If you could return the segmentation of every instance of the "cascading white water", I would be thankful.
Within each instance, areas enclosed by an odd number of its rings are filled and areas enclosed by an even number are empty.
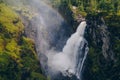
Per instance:
[[[30,12],[37,13],[37,15],[30,21],[30,25],[26,26],[26,30],[25,31],[27,36],[30,37],[32,36],[32,39],[34,39],[38,56],[40,60],[41,65],[47,75],[52,75],[56,74],[60,72],[65,76],[67,76],[71,77],[72,75],[76,75],[79,80],[81,76],[81,73],[86,56],[88,51],[87,42],[84,38],[84,33],[86,25],[86,22],[84,21],[79,25],[77,30],[67,41],[68,36],[70,35],[72,31],[71,31],[70,27],[67,26],[64,19],[63,18],[59,13],[47,4],[42,0],[15,0],[17,1],[11,0],[6,0],[6,2],[10,3],[11,5],[18,6],[19,4],[19,7],[24,5],[31,7]],[[62,50],[60,49],[63,48]],[[66,41],[66,45],[65,43]]]
[[[84,38],[84,33],[86,25],[86,23],[84,20],[78,27],[76,32],[73,34],[72,35],[67,41],[66,44],[63,49],[62,52],[56,53],[51,56],[50,55],[52,54],[48,54],[48,64],[50,65],[48,65],[51,69],[52,67],[52,70],[58,71],[62,73],[63,73],[64,76],[68,76],[71,77],[72,75],[76,75],[78,79],[80,79],[81,73],[83,66],[83,64],[87,55],[88,51],[87,42]]]

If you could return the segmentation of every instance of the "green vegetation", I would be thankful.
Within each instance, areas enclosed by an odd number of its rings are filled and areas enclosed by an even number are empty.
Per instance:
[[[75,1],[71,0],[64,0],[62,1],[66,1],[70,4],[74,6],[78,7],[79,11],[83,11],[87,13],[89,13],[93,12],[91,13],[96,12],[109,12],[118,13],[120,11],[120,7],[119,4],[120,6],[120,1],[118,0],[113,1],[115,0],[73,0]]]
[[[118,0],[51,0],[53,5],[53,7],[59,8],[58,9],[60,12],[60,14],[62,10],[63,12],[63,14],[62,15],[66,18],[67,15],[67,19],[70,24],[71,22],[74,24],[72,25],[76,25],[71,21],[77,20],[76,19],[78,15],[79,14],[80,14],[84,17],[88,15],[86,14],[91,14],[106,13],[112,15],[120,15],[120,8],[119,4],[120,6],[120,1]]]
[[[84,17],[88,16],[90,14],[92,18],[98,16],[102,16],[100,17],[104,18],[105,22],[108,27],[108,31],[110,32],[110,36],[111,38],[110,42],[114,55],[114,59],[112,60],[106,60],[103,55],[100,48],[101,44],[97,47],[93,40],[89,41],[89,48],[90,48],[85,65],[86,65],[85,72],[82,76],[87,80],[120,80],[120,5],[120,1],[118,0],[51,0],[53,5],[53,7],[57,8],[58,10],[70,25],[76,30],[76,26],[80,23],[77,22],[78,15],[80,14]],[[13,7],[12,9],[8,6],[7,5],[2,3],[2,0],[0,0],[0,80],[46,80],[46,79],[42,74],[42,73],[39,62],[34,47],[34,43],[31,39],[27,38],[23,35],[24,33],[24,26],[18,14],[17,14],[12,10],[13,8],[16,12],[20,12],[22,16],[26,17],[29,20],[38,14],[33,15],[33,12],[32,14],[27,6],[21,8],[17,7]],[[96,28],[94,29],[96,33],[100,33],[99,32]],[[89,38],[91,39],[92,34]]]
[[[38,58],[37,59],[36,53],[34,47],[34,43],[31,39],[24,37],[24,27],[20,18],[10,7],[3,3],[0,3],[0,80],[46,80],[46,78],[40,73],[42,73]]]
[[[52,0],[53,2],[55,1],[53,8],[54,7],[58,8],[58,9],[62,14],[68,22],[68,23],[72,23],[73,28],[79,24],[76,25],[76,19],[77,19],[79,14],[80,14],[84,17],[86,17],[86,16],[94,20],[93,23],[94,25],[94,21],[98,22],[99,24],[99,21],[97,21],[100,15],[105,21],[106,26],[107,25],[109,33],[110,38],[110,42],[111,50],[113,51],[113,55],[111,53],[110,56],[115,56],[113,58],[113,60],[108,59],[106,60],[103,55],[101,51],[101,47],[100,47],[102,43],[98,45],[95,44],[95,39],[92,39],[92,36],[94,35],[87,34],[89,35],[87,39],[91,41],[88,41],[90,50],[89,51],[85,65],[86,65],[83,75],[84,80],[120,80],[120,5],[120,1],[119,0]],[[100,31],[92,25],[90,26],[94,29],[98,39],[98,37],[101,37],[98,35]],[[58,1],[59,4],[57,4],[57,1]],[[56,7],[55,5],[56,3]],[[92,22],[91,20],[90,22]],[[97,26],[97,23],[96,24]]]

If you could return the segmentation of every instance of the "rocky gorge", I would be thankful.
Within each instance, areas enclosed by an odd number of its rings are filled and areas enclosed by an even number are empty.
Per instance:
[[[1,0],[0,3],[0,61],[0,79],[3,80],[50,80],[80,80],[78,79],[86,80],[119,80],[120,73],[119,69],[120,63],[120,24],[120,17],[119,13],[120,9],[118,5],[119,5],[119,1],[111,1],[113,0],[106,1],[102,1],[94,0],[96,1],[87,0],[83,1],[79,0],[71,1],[73,0],[53,0],[49,1],[45,0],[45,2],[40,0],[34,0],[36,1],[30,0],[26,1],[22,0],[11,1]],[[86,28],[84,29],[83,25],[78,30],[79,24],[85,21],[86,23]],[[76,70],[77,70],[81,73],[78,75]],[[71,63],[69,63],[69,58],[71,59]],[[75,68],[71,65],[76,65]],[[71,53],[77,54],[75,56]],[[81,36],[77,36],[78,33]],[[81,33],[84,32],[84,35]],[[87,55],[83,54],[87,53]],[[76,76],[77,73],[78,78]],[[72,35],[74,38],[73,40]],[[89,52],[88,50],[89,47]]]

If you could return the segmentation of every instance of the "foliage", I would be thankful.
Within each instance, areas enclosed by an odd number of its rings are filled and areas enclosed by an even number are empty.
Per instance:
[[[31,39],[24,37],[23,33],[24,27],[20,18],[19,17],[10,7],[3,3],[0,3],[0,80],[46,80],[46,78],[40,73],[42,73],[38,58],[37,59],[36,53],[34,47],[34,43]]]
[[[16,15],[18,14],[14,14],[16,13],[14,12],[10,9],[8,8],[10,7],[6,7],[6,5],[2,3],[0,5],[0,19],[1,29],[2,27],[1,31],[5,36],[7,38],[16,37],[20,34],[23,29],[23,25],[21,21],[20,22],[20,18]]]
[[[96,45],[93,40],[91,36],[94,36],[92,35],[88,35],[88,41],[90,50],[89,51],[85,65],[85,69],[83,74],[84,80],[119,80],[120,78],[120,44],[120,5],[120,1],[118,0],[61,0],[60,5],[59,3],[60,8],[59,8],[62,13],[65,17],[65,19],[71,20],[73,25],[74,26],[78,26],[75,23],[75,21],[79,14],[80,14],[85,17],[89,15],[90,14],[89,18],[94,18],[92,19],[98,20],[99,17],[97,16],[102,16],[104,18],[105,22],[105,23],[108,27],[108,31],[110,32],[110,44],[112,48],[111,48],[113,51],[114,60],[106,60],[102,54],[100,47],[102,43],[101,44],[96,46]],[[95,32],[99,34],[97,29],[91,25],[94,28]],[[99,21],[96,22],[100,23]],[[100,35],[96,36],[99,37],[99,36]],[[57,1],[59,0],[55,0]],[[58,4],[57,5],[58,7]],[[73,18],[70,18],[71,17]]]
[[[88,16],[86,15],[88,14],[92,14],[96,15],[100,13],[101,13],[105,14],[104,13],[108,15],[112,14],[113,15],[120,15],[120,8],[119,4],[120,6],[120,1],[118,0],[50,0],[53,5],[53,7],[57,8],[58,10],[70,25],[75,29],[76,29],[76,27],[78,24],[77,19],[78,21],[79,14],[83,16],[84,17]]]
[[[91,29],[91,33],[88,33],[87,36],[87,42],[88,40],[90,50],[89,51],[85,65],[86,65],[86,67],[84,71],[83,75],[85,79],[84,80],[90,79],[93,80],[119,80],[120,78],[119,76],[120,72],[120,67],[119,69],[120,63],[120,35],[119,37],[120,33],[120,17],[119,15],[109,14],[110,13],[105,14],[106,12],[104,13],[96,14],[92,14],[88,16],[87,15],[87,19],[89,18],[88,22],[89,28],[90,31]],[[100,47],[102,43],[97,43],[98,40],[100,42],[99,36],[100,38],[102,37],[98,34],[100,34],[98,30],[98,24],[101,28],[101,22],[99,21],[99,17],[97,16],[100,16],[104,18],[105,22],[105,23],[108,27],[109,35],[108,35],[110,38],[110,42],[109,47],[110,47],[109,51],[106,53],[110,55],[108,56],[112,56],[112,59],[108,58],[106,59],[103,55],[101,49],[101,47]],[[112,50],[112,53],[108,52],[110,51]],[[95,34],[96,36],[92,36]],[[92,34],[93,32],[94,34]],[[93,23],[90,23],[91,22]],[[94,24],[95,23],[97,24]]]
[[[63,13],[67,14],[65,13],[68,12],[72,11],[72,7],[70,6],[75,6],[77,10],[77,13],[73,13],[76,15],[80,14],[83,15],[85,15],[80,13],[83,13],[87,14],[90,13],[94,14],[92,13],[106,12],[111,14],[115,13],[113,14],[118,14],[120,10],[120,6],[118,5],[120,5],[120,1],[118,0],[113,1],[115,0],[51,0],[54,5],[55,7],[55,5],[60,7],[64,7],[65,8],[63,9],[61,10],[60,8],[60,11],[67,11]],[[68,9],[64,10],[66,7]],[[72,14],[71,17],[73,14],[72,12]],[[69,15],[68,13],[67,15]]]
[[[87,63],[84,64],[86,65],[84,77],[87,80],[120,80],[120,31],[120,1],[118,0],[51,0],[53,5],[53,7],[57,8],[58,10],[70,25],[74,26],[78,26],[76,24],[76,19],[78,16],[80,14],[85,17],[89,14],[92,14],[92,16],[90,15],[89,18],[94,16],[99,15],[103,17],[110,33],[111,41],[112,48],[115,56],[114,61],[109,61],[105,60],[104,56],[102,55],[100,47],[95,45],[94,41],[91,40],[94,40],[90,37],[94,35],[89,36],[90,41],[89,42],[89,47],[90,49],[87,58]],[[2,0],[0,0],[0,80],[46,80],[46,78],[41,74],[42,72],[39,64],[39,60],[37,59],[36,54],[34,47],[34,42],[30,39],[26,38],[23,34],[24,27],[20,19],[16,13],[11,10],[8,6],[2,3]],[[21,9],[15,6],[14,10],[18,12],[21,12],[24,17],[26,17],[30,19],[35,16],[27,9]],[[96,34],[99,31],[95,28]]]

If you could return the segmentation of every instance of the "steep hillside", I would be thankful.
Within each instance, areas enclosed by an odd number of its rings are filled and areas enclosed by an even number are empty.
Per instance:
[[[3,3],[0,3],[0,80],[46,80],[46,79],[42,74],[40,66],[39,61],[37,58],[36,53],[34,46],[34,42],[30,39],[25,37],[24,34],[24,26],[18,14],[15,13],[10,7]]]

